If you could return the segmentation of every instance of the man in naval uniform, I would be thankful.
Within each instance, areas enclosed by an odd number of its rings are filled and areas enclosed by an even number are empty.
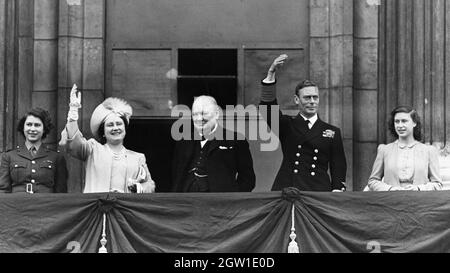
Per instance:
[[[279,117],[279,137],[283,154],[282,163],[272,187],[272,191],[277,191],[287,187],[295,187],[302,191],[329,191],[338,192],[345,191],[346,167],[346,160],[341,137],[340,129],[321,120],[317,113],[319,106],[319,89],[313,82],[306,80],[297,85],[295,89],[294,100],[299,109],[299,114],[294,117],[283,115],[280,110]],[[275,71],[287,61],[288,56],[284,54],[276,58],[270,67],[267,76],[262,82],[261,100],[260,105],[267,105],[270,113],[270,106],[277,105]],[[271,117],[267,117],[267,121],[270,127]]]

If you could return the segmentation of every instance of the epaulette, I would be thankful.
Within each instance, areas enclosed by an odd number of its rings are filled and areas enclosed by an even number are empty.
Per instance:
[[[0,154],[9,152],[18,149],[16,150],[20,149],[20,146],[15,147],[17,148],[13,148],[6,150],[5,151],[0,153]]]
[[[46,145],[45,148],[50,151],[57,152],[55,153],[60,153],[60,150],[57,148],[55,148],[50,145]]]

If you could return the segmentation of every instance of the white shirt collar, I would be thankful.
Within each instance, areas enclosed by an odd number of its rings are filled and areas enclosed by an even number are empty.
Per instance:
[[[206,143],[208,140],[208,138],[204,138],[206,139],[200,141],[201,145],[202,149],[203,147]],[[210,133],[209,135],[212,135],[216,130],[218,126],[218,123],[216,123],[214,128],[213,129]]]
[[[318,115],[316,113],[313,117],[309,118],[306,117],[301,114],[300,114],[304,120],[309,120],[310,122],[309,127],[311,128],[315,123],[318,119]]]

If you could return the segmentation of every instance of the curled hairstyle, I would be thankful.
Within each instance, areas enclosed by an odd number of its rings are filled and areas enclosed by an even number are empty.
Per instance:
[[[394,119],[396,114],[399,113],[405,113],[409,114],[412,120],[412,121],[416,123],[416,125],[413,130],[413,135],[415,140],[420,141],[422,140],[421,125],[420,117],[419,116],[416,110],[409,106],[398,106],[392,110],[389,121],[388,126],[391,133],[395,138],[399,137],[395,129]]]
[[[20,119],[18,124],[17,127],[17,131],[22,134],[21,135],[25,137],[24,132],[24,127],[26,119],[30,116],[33,116],[40,119],[43,124],[43,132],[42,139],[45,139],[49,132],[54,128],[54,124],[52,122],[49,112],[41,108],[33,108]]]
[[[295,95],[299,96],[299,91],[304,88],[307,87],[318,87],[313,81],[307,80],[305,80],[301,82],[295,87]]]
[[[102,144],[104,144],[106,143],[105,130],[105,121],[103,121],[100,125],[98,131],[98,136],[100,137],[100,141],[98,141]],[[126,133],[128,130],[128,126],[129,124],[125,116],[120,115],[120,117],[124,123],[125,131]]]

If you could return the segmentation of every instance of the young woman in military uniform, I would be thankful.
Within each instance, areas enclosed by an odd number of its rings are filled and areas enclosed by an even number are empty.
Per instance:
[[[14,193],[18,192],[37,193],[62,193],[67,192],[67,171],[64,156],[58,152],[48,148],[43,141],[54,126],[53,125],[48,111],[40,108],[34,108],[21,118],[18,124],[17,130],[24,136],[25,140],[24,145],[19,146],[3,154],[0,167],[0,193]]]

